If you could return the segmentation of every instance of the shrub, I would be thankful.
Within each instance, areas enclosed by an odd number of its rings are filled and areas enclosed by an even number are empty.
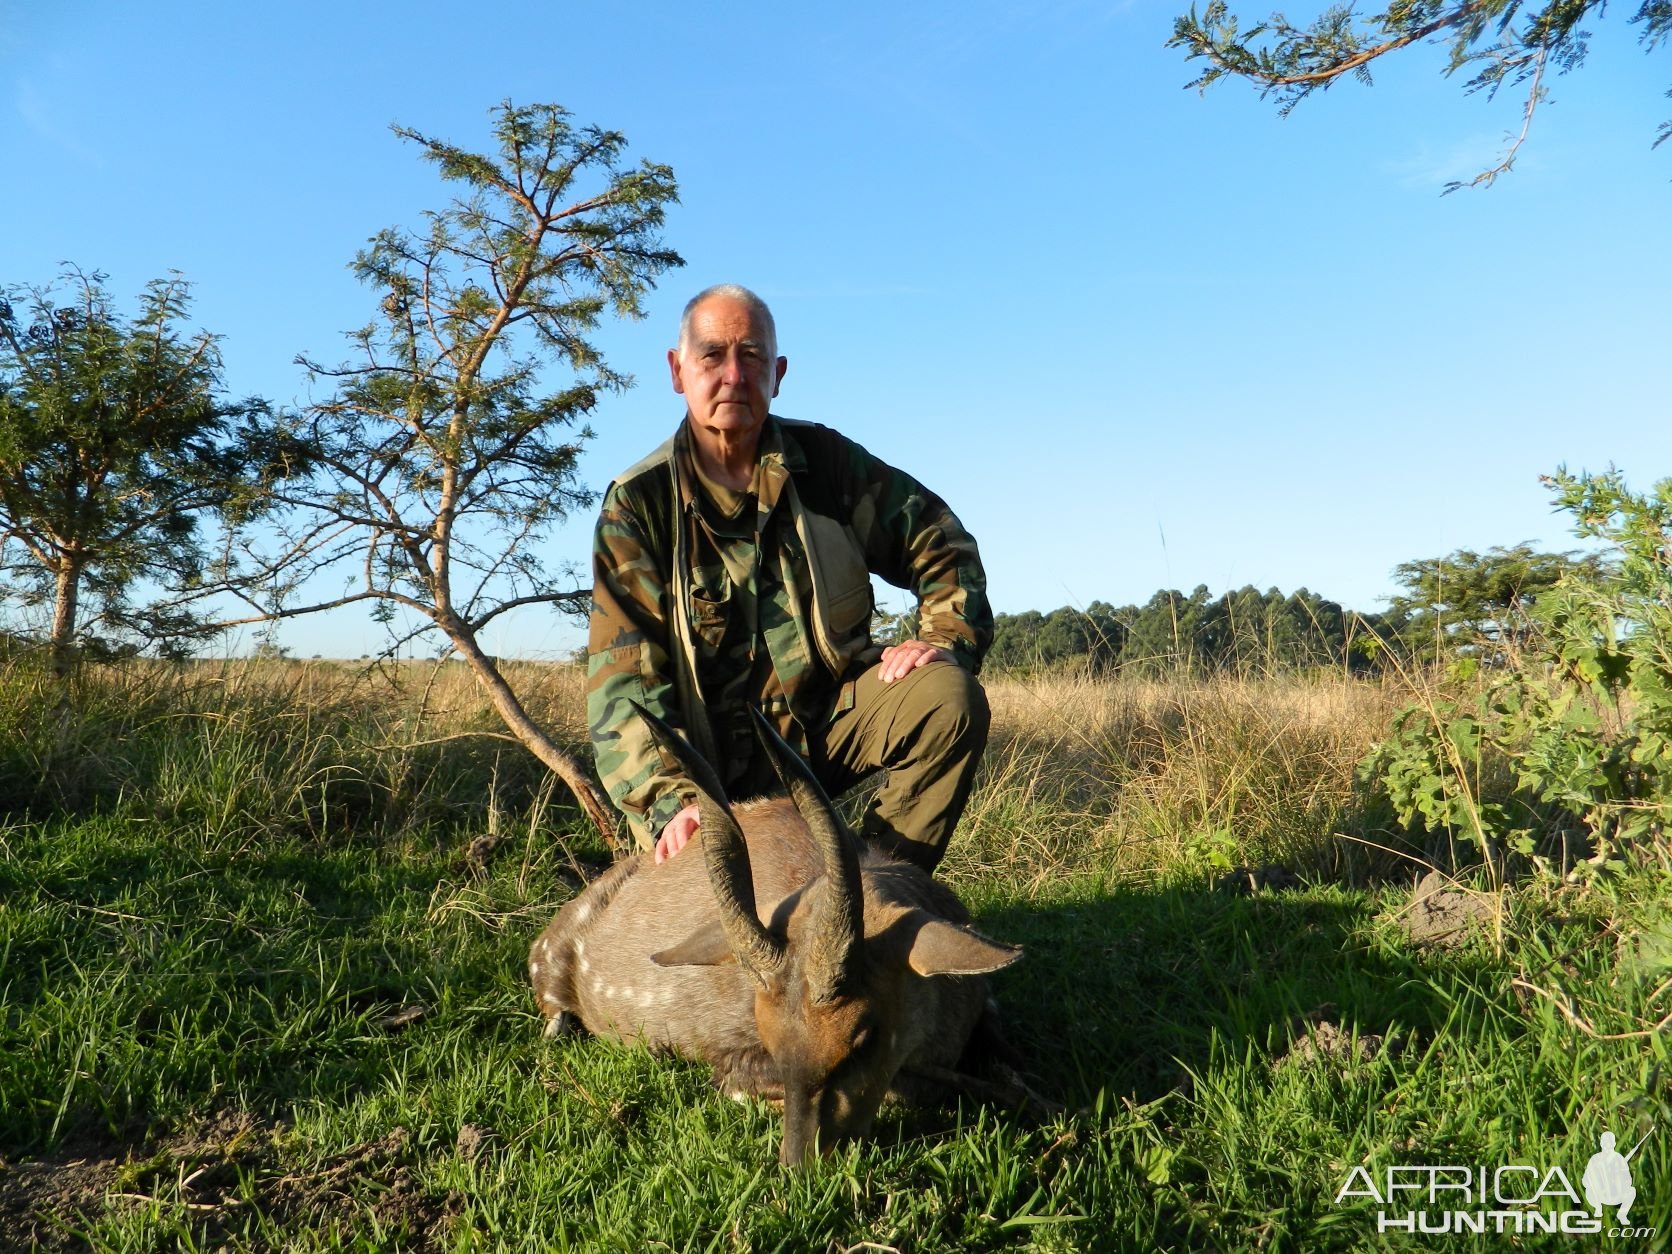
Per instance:
[[[1392,734],[1363,761],[1363,775],[1385,792],[1401,821],[1473,846],[1497,869],[1507,855],[1530,856],[1543,867],[1553,858],[1585,875],[1645,842],[1662,838],[1672,791],[1672,480],[1661,481],[1648,495],[1630,492],[1618,472],[1573,475],[1564,470],[1545,479],[1560,507],[1575,516],[1577,535],[1607,543],[1615,560],[1575,570],[1538,600],[1533,629],[1500,666],[1485,669],[1467,656],[1451,664],[1458,691],[1444,696],[1430,690],[1396,717]]]

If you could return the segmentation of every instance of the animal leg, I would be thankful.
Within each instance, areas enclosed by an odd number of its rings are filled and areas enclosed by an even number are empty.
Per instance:
[[[577,1014],[567,1010],[562,1010],[549,1018],[544,1031],[544,1036],[549,1039],[567,1039],[590,1035]]]
[[[996,1001],[988,995],[958,1063],[958,1071],[979,1073],[996,1064],[1019,1071],[1026,1065],[1023,1057],[1008,1040],[1004,1031],[1003,1019]]]
[[[721,1091],[732,1097],[757,1096],[780,1103],[783,1098],[783,1086],[779,1067],[764,1049],[756,1047],[734,1051],[713,1064],[712,1081]]]

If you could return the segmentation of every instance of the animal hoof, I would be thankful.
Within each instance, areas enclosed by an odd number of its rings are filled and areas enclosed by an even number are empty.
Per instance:
[[[549,1018],[543,1035],[549,1039],[564,1039],[585,1034],[585,1029],[578,1016],[568,1011],[562,1011]]]

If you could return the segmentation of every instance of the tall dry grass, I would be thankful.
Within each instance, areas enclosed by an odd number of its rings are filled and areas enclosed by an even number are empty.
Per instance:
[[[409,662],[383,666],[259,659],[187,663],[136,662],[83,668],[67,689],[38,669],[12,663],[0,668],[0,813],[72,814],[128,808],[165,820],[183,820],[215,842],[290,833],[328,836],[459,823],[492,829],[507,811],[521,813],[552,796],[543,769],[510,737],[462,665]],[[575,667],[510,662],[507,674],[529,708],[561,741],[584,743],[582,678]]]
[[[140,663],[88,668],[67,696],[44,676],[10,667],[0,676],[0,810],[73,811],[135,802],[159,818],[187,818],[213,839],[252,839],[279,831],[324,836],[440,825],[490,831],[565,823],[562,791],[505,731],[468,670],[458,663],[355,664],[259,659],[175,665]],[[1338,873],[1362,857],[1350,838],[1377,840],[1354,769],[1410,693],[1403,685],[1336,674],[1150,679],[987,676],[994,730],[983,770],[947,864],[949,874],[1034,882],[1072,871],[1137,882],[1269,862]],[[584,676],[574,664],[512,661],[504,672],[535,718],[566,743],[585,745]]]
[[[1062,676],[1028,679],[992,677],[987,686],[994,717],[987,762],[948,865],[967,872],[1043,879],[1069,871],[1099,870],[1112,879],[1148,881],[1160,876],[1229,870],[1233,865],[1275,862],[1302,869],[1339,871],[1363,866],[1366,819],[1366,799],[1355,768],[1408,695],[1401,685],[1324,673],[1312,675],[1178,677],[1156,680]]]

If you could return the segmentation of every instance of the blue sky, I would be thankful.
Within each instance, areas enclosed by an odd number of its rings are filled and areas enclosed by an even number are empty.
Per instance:
[[[1639,487],[1672,473],[1668,335],[1672,145],[1650,152],[1657,124],[1671,114],[1672,54],[1643,54],[1622,10],[1600,22],[1588,66],[1555,81],[1515,171],[1489,190],[1440,197],[1442,185],[1492,163],[1519,122],[1519,100],[1465,97],[1431,48],[1379,65],[1372,90],[1345,82],[1283,118],[1240,83],[1186,92],[1193,69],[1164,44],[1183,2],[795,6],[322,4],[0,3],[0,284],[45,282],[65,260],[106,271],[123,301],[170,268],[194,281],[198,320],[223,336],[228,388],[292,404],[307,399],[296,353],[332,361],[375,304],[345,267],[370,234],[443,203],[442,185],[387,128],[393,122],[485,149],[489,109],[502,98],[563,103],[579,120],[625,131],[633,156],[672,164],[682,191],[665,236],[689,263],[663,280],[644,323],[608,327],[599,342],[640,386],[600,406],[583,476],[596,488],[659,442],[681,417],[662,364],[684,297],[713,281],[744,281],[773,304],[790,367],[777,411],[836,426],[945,495],[980,541],[999,611],[1144,600],[1159,587],[1305,586],[1361,610],[1383,605],[1399,561],[1497,544],[1573,545],[1537,478],[1555,467],[1621,466]],[[300,654],[355,655],[378,646],[381,630],[356,614],[288,625],[280,639]],[[502,654],[555,655],[580,641],[568,622],[539,614],[515,618],[489,645]],[[553,562],[586,560],[591,518],[575,518],[549,541]]]

